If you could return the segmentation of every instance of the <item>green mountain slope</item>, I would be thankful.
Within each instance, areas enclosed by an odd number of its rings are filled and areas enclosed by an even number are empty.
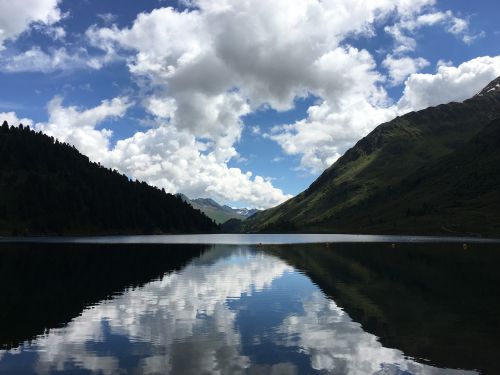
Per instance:
[[[121,234],[187,232],[207,232],[217,230],[216,224],[202,213],[175,196],[141,182],[131,181],[125,176],[94,163],[71,146],[61,143],[43,134],[34,132],[27,127],[9,127],[5,122],[0,128],[0,235],[55,234]]]
[[[462,103],[450,103],[407,114],[379,126],[359,142],[320,176],[307,190],[277,207],[258,213],[243,223],[243,231],[277,231],[384,233],[465,233],[500,234],[500,226],[492,224],[499,202],[495,194],[500,168],[495,151],[500,144],[491,144],[498,133],[498,121],[492,121],[500,117],[500,90],[495,90],[500,79],[496,79],[476,96]]]

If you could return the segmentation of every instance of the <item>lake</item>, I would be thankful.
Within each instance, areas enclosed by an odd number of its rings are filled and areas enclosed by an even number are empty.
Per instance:
[[[281,235],[231,237],[214,235],[202,237],[175,236],[25,239],[0,243],[0,291],[2,299],[0,314],[0,373],[15,374],[402,374],[499,374],[498,356],[500,349],[500,244],[493,240],[405,237],[335,237],[308,235],[286,237]]]

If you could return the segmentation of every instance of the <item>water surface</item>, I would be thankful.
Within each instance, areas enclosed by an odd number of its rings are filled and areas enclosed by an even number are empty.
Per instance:
[[[12,374],[110,374],[133,373],[158,374],[239,374],[457,374],[498,373],[495,356],[498,352],[500,278],[496,271],[500,258],[498,244],[475,244],[464,250],[461,244],[311,244],[251,246],[245,245],[212,245],[46,244],[5,244],[0,247],[0,290],[3,298],[0,328],[0,372]]]
[[[373,243],[388,242],[411,243],[500,243],[500,238],[461,237],[451,236],[417,236],[395,235],[370,235],[348,234],[305,234],[296,233],[292,234],[195,234],[173,235],[139,235],[117,236],[92,236],[80,237],[76,236],[42,237],[0,237],[0,243],[16,243],[20,242],[35,243],[78,243],[101,244],[220,244],[242,245],[273,244],[332,243]]]

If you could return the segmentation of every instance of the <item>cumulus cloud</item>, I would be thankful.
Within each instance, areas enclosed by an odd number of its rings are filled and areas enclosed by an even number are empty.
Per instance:
[[[353,97],[350,102],[343,103],[343,107],[336,109],[331,107],[328,102],[313,106],[308,109],[308,117],[291,124],[284,125],[273,128],[271,132],[264,135],[276,141],[287,155],[301,155],[300,168],[315,173],[319,173],[336,161],[340,156],[358,140],[379,124],[394,118],[398,114],[395,106],[380,107],[365,100],[361,97]]]
[[[354,121],[355,111],[366,110],[374,121],[386,119],[393,113],[384,108],[389,100],[381,85],[384,77],[377,73],[373,58],[368,51],[358,49],[343,43],[349,35],[372,35],[374,23],[394,14],[402,15],[418,13],[425,7],[433,4],[434,0],[346,1],[289,0],[244,2],[233,0],[218,2],[199,0],[184,2],[190,9],[181,12],[172,8],[163,8],[140,14],[131,26],[126,28],[93,26],[87,32],[87,37],[93,45],[111,55],[127,54],[130,73],[144,79],[151,96],[143,102],[149,112],[166,121],[179,132],[210,140],[215,158],[220,164],[238,155],[233,145],[240,139],[243,127],[241,117],[263,106],[281,110],[293,108],[295,99],[312,94],[323,99],[323,104],[310,108],[310,113],[315,113],[314,119],[304,119],[304,132],[284,126],[268,136],[278,141],[288,153],[301,153],[304,147],[313,146],[308,155],[304,155],[302,166],[319,170],[336,158],[350,144],[375,124]],[[311,126],[306,127],[305,123],[314,121],[316,133],[310,136]],[[316,140],[322,136],[319,147]]]
[[[388,55],[383,62],[382,65],[388,70],[392,85],[396,85],[401,83],[410,75],[417,72],[426,67],[430,64],[426,59],[422,58],[400,57],[400,58]]]
[[[17,114],[14,112],[0,112],[0,124],[4,122],[5,120],[10,125],[17,126],[20,124],[31,126],[33,126],[33,122],[31,119],[25,118],[18,118]]]
[[[36,123],[35,129],[43,132],[48,135],[52,136],[63,142],[67,142],[75,146],[83,153],[96,161],[104,160],[107,154],[109,145],[109,139],[112,135],[112,131],[108,129],[96,129],[97,125],[106,119],[123,117],[130,104],[126,98],[115,98],[111,100],[104,100],[100,105],[90,109],[83,110],[74,106],[65,107],[62,102],[62,97],[55,97],[48,104],[49,118],[47,123]]]
[[[163,125],[144,132],[139,132],[130,138],[118,141],[114,149],[110,152],[105,160],[105,164],[116,168],[131,176],[164,188],[169,192],[181,192],[192,197],[209,196],[221,201],[243,201],[253,207],[266,208],[277,204],[291,197],[273,186],[271,181],[260,176],[253,176],[251,172],[244,173],[238,168],[229,168],[225,162],[219,159],[227,156],[219,154],[224,150],[216,149],[209,152],[203,152],[208,147],[205,143],[198,141],[189,132],[177,130],[174,126]]]
[[[120,59],[127,62],[129,70],[144,97],[139,103],[154,119],[154,127],[117,142],[115,147],[109,148],[110,133],[94,123],[84,129],[78,126],[71,129],[72,140],[101,162],[173,192],[180,191],[193,196],[209,196],[226,201],[241,200],[262,208],[282,202],[288,197],[265,178],[227,166],[230,160],[242,160],[236,148],[244,130],[243,117],[264,107],[282,111],[294,108],[296,98],[312,96],[320,99],[307,110],[307,117],[294,123],[254,131],[254,136],[264,136],[277,142],[286,154],[301,156],[300,168],[317,173],[327,167],[358,140],[379,124],[407,111],[421,108],[427,102],[436,104],[459,95],[439,92],[434,97],[423,92],[424,88],[438,90],[417,73],[429,64],[425,59],[406,56],[416,47],[415,33],[423,27],[438,25],[461,38],[471,37],[468,21],[449,11],[435,10],[435,0],[379,0],[367,2],[360,0],[285,0],[225,1],[185,0],[183,10],[166,7],[139,14],[130,26],[121,28],[114,24],[112,15],[101,15],[105,23],[89,27],[85,39],[102,53],[94,57],[81,52],[80,65],[98,69],[108,62]],[[3,68],[9,71],[39,70],[49,72],[72,64],[65,49],[46,51],[34,48],[11,58]],[[375,27],[388,22],[386,30],[396,41],[395,47],[383,62],[390,80],[380,72],[370,52],[350,46],[346,41],[373,35]],[[383,85],[401,83],[409,76],[403,96],[396,104],[389,97]],[[70,139],[57,120],[50,120],[52,130]],[[480,73],[475,85],[482,85],[482,79],[494,73]],[[441,66],[433,77],[438,76],[452,67]],[[89,146],[94,136],[95,149]],[[430,78],[437,86],[438,78]],[[75,115],[85,112],[77,109]],[[453,81],[451,76],[444,80]]]
[[[14,112],[0,113],[11,125],[21,122],[60,140],[72,144],[93,161],[97,161],[108,167],[116,169],[132,178],[142,180],[162,188],[171,193],[181,192],[191,197],[210,196],[222,201],[242,201],[253,207],[264,208],[273,206],[291,197],[273,186],[269,179],[247,172],[243,172],[238,168],[229,168],[226,163],[229,158],[238,154],[230,144],[224,146],[224,136],[216,147],[209,141],[201,141],[187,131],[178,129],[167,123],[160,123],[155,127],[143,132],[136,132],[132,137],[119,140],[114,147],[110,146],[112,130],[99,127],[104,120],[123,117],[132,104],[125,96],[102,101],[100,105],[87,109],[64,105],[62,97],[56,97],[49,102],[48,109],[49,116],[48,121],[34,124],[30,119],[19,119]]]
[[[414,73],[409,76],[405,83],[403,94],[397,103],[370,102],[365,100],[363,95],[350,97],[352,102],[343,101],[341,108],[331,108],[328,101],[310,107],[306,118],[291,124],[283,125],[273,129],[266,136],[278,142],[286,154],[293,155],[301,155],[300,168],[318,173],[328,167],[359,139],[369,133],[374,127],[399,115],[412,111],[452,101],[462,101],[471,97],[478,92],[492,80],[500,75],[500,56],[494,57],[481,57],[463,63],[456,67],[441,63],[437,66],[437,72],[433,74]]]
[[[414,74],[409,77],[406,83],[403,95],[398,104],[399,110],[404,112],[412,110],[417,110],[436,105],[453,101],[462,101],[471,97],[477,93],[491,81],[500,75],[500,56],[491,57],[485,56],[467,61],[457,66],[451,66],[448,64],[439,64],[435,74]]]
[[[36,23],[44,25],[52,25],[56,23],[62,18],[62,14],[58,6],[61,0],[30,0],[16,1],[0,0],[0,51],[5,41],[14,39],[29,28],[32,25]]]
[[[280,110],[292,108],[295,97],[306,95],[310,92],[327,92],[333,96],[349,88],[349,82],[343,83],[342,71],[334,70],[335,65],[342,64],[351,52],[350,48],[338,48],[347,35],[370,33],[374,22],[394,12],[414,12],[433,2],[424,0],[413,2],[395,0],[391,1],[355,2],[342,0],[322,2],[316,0],[276,1],[271,2],[260,0],[254,2],[228,1],[221,3],[206,1],[189,1],[197,9],[187,12],[180,12],[170,8],[163,8],[139,15],[131,28],[90,28],[87,33],[88,38],[97,47],[115,51],[121,49],[133,52],[129,66],[132,73],[150,77],[155,86],[160,86],[176,100],[179,93],[194,91],[208,96],[217,95],[237,88],[243,97],[248,98],[253,108],[266,104]],[[188,115],[179,107],[177,111],[177,118]]]

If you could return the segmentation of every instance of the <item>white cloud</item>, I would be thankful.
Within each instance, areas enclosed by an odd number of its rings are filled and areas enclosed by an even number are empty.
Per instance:
[[[273,206],[291,197],[273,186],[270,180],[248,172],[244,173],[238,168],[229,168],[226,163],[229,158],[239,156],[231,144],[224,145],[224,136],[220,139],[217,146],[209,141],[199,140],[186,130],[179,130],[167,123],[158,123],[156,127],[144,132],[137,132],[130,138],[119,140],[114,147],[110,147],[111,130],[99,126],[105,120],[123,117],[131,104],[127,98],[121,97],[102,101],[100,105],[89,109],[84,109],[73,106],[65,107],[61,97],[55,97],[48,105],[49,118],[47,122],[34,124],[30,119],[19,120],[14,112],[0,113],[2,121],[6,119],[11,125],[21,122],[60,140],[72,144],[92,160],[100,162],[107,167],[114,168],[129,176],[163,188],[168,192],[174,193],[181,192],[192,197],[212,197],[222,201],[242,201],[253,207],[264,208]]]
[[[54,40],[61,41],[63,41],[66,36],[66,30],[61,26],[50,25],[46,24],[37,23],[32,25],[32,30],[42,33],[48,36]],[[63,17],[65,16],[64,14]]]
[[[477,93],[491,81],[500,75],[500,56],[491,57],[485,56],[473,59],[456,66],[439,64],[437,70],[436,74],[413,74],[407,80],[403,95],[398,104],[399,110],[404,111],[417,110],[436,105],[453,101],[462,101],[471,97]]]
[[[318,147],[313,147],[311,154],[303,159],[304,166],[325,167],[325,160],[332,161],[351,143],[369,128],[363,120],[359,125],[353,121],[355,110],[366,109],[374,121],[387,118],[388,114],[384,107],[389,100],[380,85],[384,78],[375,71],[376,66],[370,53],[342,44],[346,37],[356,35],[372,35],[374,23],[394,14],[403,15],[418,13],[426,6],[434,4],[434,0],[409,1],[405,0],[362,1],[342,0],[289,0],[244,2],[235,0],[220,2],[199,0],[186,2],[192,9],[181,12],[171,8],[163,8],[140,14],[131,27],[120,29],[116,26],[99,28],[95,26],[87,30],[87,37],[93,45],[111,55],[129,55],[129,69],[134,76],[142,77],[151,96],[143,102],[150,113],[167,121],[179,134],[186,132],[197,138],[207,139],[210,156],[220,163],[238,155],[233,145],[240,139],[243,127],[241,117],[265,105],[278,110],[292,109],[296,98],[312,94],[324,99],[321,109],[311,108],[309,112],[316,111],[317,137],[328,136],[320,142],[329,144],[317,155]],[[299,152],[285,136],[273,135],[290,153]],[[303,145],[310,145],[315,142],[302,140]],[[333,127],[332,122],[342,119]],[[328,124],[319,124],[327,119]]]
[[[20,1],[0,0],[0,49],[2,49],[5,41],[14,39],[29,28],[32,24],[37,23],[47,25],[52,25],[56,23],[61,19],[62,15],[58,7],[60,0],[26,0]]]
[[[229,158],[238,156],[232,144],[233,135],[220,136],[216,142],[195,137],[188,128],[177,128],[167,121],[159,122],[156,127],[119,141],[114,148],[109,148],[110,130],[97,129],[100,121],[111,116],[123,116],[129,102],[122,98],[106,101],[95,109],[81,110],[74,107],[63,107],[60,98],[55,98],[49,106],[49,120],[47,124],[36,124],[37,128],[73,144],[93,159],[123,172],[130,176],[164,188],[170,192],[182,192],[190,196],[210,196],[222,201],[243,201],[252,206],[267,208],[289,198],[264,178],[243,172],[238,168],[229,168],[226,163]],[[456,67],[440,64],[436,74],[413,74],[407,79],[403,96],[397,104],[386,103],[384,94],[379,92],[373,84],[371,92],[365,93],[363,84],[370,80],[375,83],[380,77],[372,72],[373,61],[366,59],[363,66],[358,60],[367,58],[357,50],[352,50],[344,65],[359,67],[343,78],[352,92],[340,101],[326,100],[309,108],[307,118],[291,124],[276,127],[265,135],[279,143],[286,154],[301,155],[301,168],[319,172],[333,163],[342,153],[379,124],[403,113],[454,100],[460,101],[470,97],[479,91],[490,81],[500,75],[500,57],[481,57],[464,63]],[[151,111],[160,117],[170,117],[173,112],[172,101],[163,102],[158,98],[148,104]],[[231,100],[224,96],[218,100],[224,108],[226,101],[239,103],[239,96]],[[212,117],[220,116],[221,111],[214,107]],[[233,117],[229,122],[238,121],[233,108]]]
[[[115,148],[111,150],[105,164],[116,168],[134,177],[164,188],[169,192],[181,192],[192,197],[212,197],[220,201],[243,201],[252,207],[265,208],[275,205],[290,197],[272,185],[270,181],[260,176],[253,177],[251,172],[244,173],[238,168],[229,168],[224,161],[219,159],[221,150],[215,150],[207,152],[203,151],[207,146],[185,131],[179,131],[174,126],[162,125],[144,132],[139,132],[129,139],[118,141]]]
[[[441,25],[445,31],[462,39],[463,42],[469,44],[474,40],[484,35],[484,31],[477,34],[471,33],[470,29],[469,20],[458,17],[450,10],[444,11],[438,11],[431,9],[425,13],[421,14],[415,12],[404,15],[400,20],[393,25],[389,25],[385,27],[385,31],[393,37],[396,44],[393,51],[394,55],[413,51],[416,47],[416,41],[413,36],[417,31],[423,27],[427,27],[437,25]]]
[[[143,104],[147,111],[155,116],[161,119],[170,121],[174,116],[177,110],[177,106],[176,101],[172,98],[163,98],[156,96],[150,96],[145,99]]]
[[[56,97],[50,101],[48,106],[49,118],[47,123],[37,123],[34,128],[58,139],[63,142],[67,142],[75,146],[84,154],[88,156],[95,161],[103,161],[107,154],[109,145],[109,139],[112,135],[112,131],[108,129],[96,129],[97,125],[106,119],[123,117],[130,104],[126,98],[115,98],[109,101],[105,100],[98,106],[90,109],[82,110],[74,106],[65,107],[63,106],[61,97]]]
[[[278,142],[286,154],[293,155],[301,155],[300,168],[318,173],[328,167],[358,140],[367,134],[376,126],[397,116],[412,111],[452,101],[462,101],[473,96],[491,81],[500,75],[500,56],[495,57],[481,57],[463,63],[457,67],[439,64],[435,74],[411,74],[406,81],[403,95],[396,104],[365,101],[364,96],[345,96],[341,107],[332,108],[327,101],[309,108],[307,118],[294,123],[275,128],[266,136]],[[363,80],[363,75],[357,73],[356,77]]]
[[[336,161],[340,156],[358,140],[367,134],[377,125],[391,119],[398,114],[393,105],[387,107],[369,103],[361,97],[353,97],[351,102],[345,102],[342,107],[336,109],[331,107],[327,101],[319,105],[311,106],[308,110],[308,118],[293,123],[274,128],[273,132],[266,134],[267,137],[276,141],[287,155],[301,155],[300,168],[315,173],[319,173]]]
[[[271,2],[261,0],[253,2],[229,1],[218,3],[206,1],[190,1],[198,9],[188,12],[179,12],[171,8],[156,9],[150,13],[139,15],[131,28],[90,28],[86,34],[95,46],[116,53],[120,48],[134,53],[129,65],[132,73],[151,78],[152,85],[162,87],[175,101],[185,93],[201,93],[206,96],[220,95],[236,87],[244,98],[248,98],[253,109],[265,103],[279,110],[292,108],[295,97],[306,95],[310,92],[319,93],[327,91],[333,95],[338,95],[345,87],[339,72],[332,69],[338,58],[341,65],[351,49],[338,47],[347,35],[370,33],[374,22],[395,11],[406,13],[417,11],[427,4],[433,4],[432,0],[412,2],[394,0],[390,1],[356,2],[343,0],[320,2],[316,0],[276,1]],[[180,121],[189,114],[178,105],[177,117]]]
[[[17,126],[20,124],[27,125],[31,127],[32,127],[33,123],[34,122],[30,119],[26,118],[18,118],[15,112],[0,112],[0,124],[2,124],[5,120],[11,126]]]
[[[399,57],[395,57],[392,55],[388,55],[381,64],[388,70],[392,85],[396,85],[402,83],[408,76],[419,71],[424,68],[430,64],[427,60],[423,58]]]
[[[70,50],[64,47],[54,48],[49,48],[46,52],[36,45],[23,52],[12,54],[6,54],[0,57],[0,71],[9,73],[30,72],[37,72],[48,73],[78,69],[99,69],[105,64],[118,57],[106,54],[94,55],[89,55],[88,51],[83,47]]]
[[[425,59],[405,57],[403,52],[415,49],[414,33],[424,26],[441,25],[446,30],[463,38],[470,36],[468,22],[449,11],[434,10],[435,0],[379,0],[367,2],[360,0],[283,0],[225,1],[185,0],[190,9],[182,11],[167,7],[139,14],[130,27],[121,28],[110,24],[112,17],[102,16],[109,26],[93,26],[86,31],[87,41],[104,53],[94,58],[82,50],[78,64],[97,69],[110,61],[123,58],[144,96],[140,103],[154,118],[155,127],[117,142],[116,148],[109,148],[110,131],[98,129],[98,121],[85,128],[78,126],[68,132],[74,136],[71,142],[97,160],[126,172],[129,176],[144,179],[173,192],[180,191],[193,196],[209,196],[226,201],[238,200],[260,207],[267,207],[281,202],[288,197],[264,178],[228,166],[229,160],[242,160],[236,149],[244,128],[242,117],[264,107],[283,111],[294,107],[296,98],[312,95],[321,99],[309,108],[307,117],[295,123],[278,126],[271,131],[261,128],[261,135],[277,141],[286,154],[301,156],[301,168],[319,172],[333,162],[348,148],[377,125],[409,110],[419,108],[426,101],[439,101],[448,97],[444,94],[431,98],[423,98],[421,78],[416,73],[428,64]],[[395,21],[385,29],[394,36],[397,45],[384,62],[393,85],[409,77],[404,95],[397,105],[392,103],[383,87],[388,79],[379,72],[370,52],[346,44],[347,38],[373,35],[374,26]],[[46,52],[34,48],[10,59],[3,69],[13,71],[39,70],[48,72],[72,66],[65,49]],[[70,138],[62,121],[49,119],[51,130]],[[51,111],[70,111],[59,102]],[[76,116],[86,112],[73,108]]]
[[[38,47],[32,47],[31,49],[12,56],[3,58],[3,63],[0,70],[6,72],[42,72],[47,73],[59,70],[65,70],[71,67],[74,68],[86,65],[84,61],[73,54],[69,54],[65,48],[63,47],[53,50],[49,54]]]

